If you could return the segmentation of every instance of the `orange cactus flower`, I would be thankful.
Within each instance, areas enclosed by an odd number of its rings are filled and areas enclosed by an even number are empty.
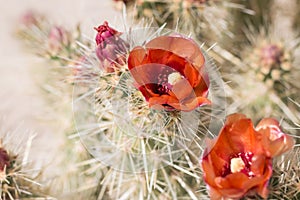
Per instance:
[[[200,49],[196,43],[190,39],[176,36],[160,36],[148,42],[145,46],[145,48],[140,46],[134,48],[130,53],[128,60],[128,67],[137,84],[138,88],[142,93],[148,102],[150,107],[157,109],[190,111],[202,105],[209,104],[211,102],[207,99],[209,83],[208,76],[204,69],[205,59]]]
[[[266,198],[268,194],[268,183],[272,173],[272,158],[281,154],[292,148],[294,144],[293,138],[287,135],[282,132],[277,121],[270,118],[263,119],[254,129],[251,119],[246,118],[244,114],[231,114],[228,118],[218,137],[214,140],[209,140],[201,162],[204,175],[204,179],[210,192],[211,199],[215,200],[222,199],[239,199],[251,192],[257,192],[261,197]]]

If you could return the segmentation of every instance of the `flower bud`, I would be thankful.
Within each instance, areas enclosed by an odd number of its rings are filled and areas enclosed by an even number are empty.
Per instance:
[[[35,13],[32,11],[28,11],[23,15],[22,15],[20,20],[22,24],[26,26],[27,27],[34,26],[32,25],[37,25],[38,23],[38,18],[42,16],[39,16]]]
[[[51,53],[52,54],[57,54],[62,48],[68,44],[68,35],[67,31],[63,28],[61,27],[55,26],[53,27],[52,27],[48,36],[48,46]]]
[[[0,172],[1,172],[6,168],[10,166],[10,161],[9,156],[6,150],[0,147]]]
[[[108,22],[105,21],[104,23],[97,28],[94,29],[98,32],[95,39],[97,45],[96,50],[96,54],[98,58],[101,62],[102,68],[109,72],[113,72],[120,65],[124,65],[126,60],[125,55],[123,55],[127,52],[126,49],[128,45],[124,40],[119,37],[122,33],[110,27],[109,28]]]
[[[281,58],[283,54],[283,52],[281,48],[276,45],[273,45],[271,44],[266,46],[261,49],[261,58],[262,64],[268,67],[269,68],[273,67],[275,64],[279,64],[281,62]]]

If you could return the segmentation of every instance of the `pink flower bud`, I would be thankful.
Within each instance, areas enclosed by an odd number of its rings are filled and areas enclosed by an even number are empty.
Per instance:
[[[20,20],[22,24],[28,27],[33,25],[37,25],[38,23],[38,19],[36,19],[40,16],[36,16],[38,15],[32,11],[28,11],[23,15],[21,16]]]
[[[266,66],[271,67],[275,64],[280,64],[282,55],[283,55],[282,49],[279,46],[271,44],[269,45],[267,45],[261,49],[261,56],[262,64],[264,64]]]
[[[52,27],[48,36],[48,47],[50,51],[54,54],[58,53],[66,44],[67,46],[68,40],[68,35],[67,31],[63,28],[61,27],[56,26]]]
[[[122,65],[125,63],[126,57],[125,59],[125,54],[127,51],[128,44],[121,38],[120,37],[122,33],[110,27],[109,28],[108,22],[105,21],[104,23],[97,28],[94,29],[98,32],[95,39],[97,45],[96,50],[96,54],[98,58],[101,62],[102,67],[107,71],[111,72],[115,70],[118,65]]]
[[[10,167],[10,159],[8,154],[6,150],[1,147],[0,148],[0,172],[1,172],[6,168]]]

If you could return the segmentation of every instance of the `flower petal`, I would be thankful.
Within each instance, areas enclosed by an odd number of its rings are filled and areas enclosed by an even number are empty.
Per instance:
[[[210,198],[212,200],[218,200],[222,199],[222,194],[217,191],[219,190],[217,190],[212,187],[208,187]]]
[[[137,66],[140,66],[143,62],[146,56],[146,50],[144,48],[140,47],[135,47],[130,53],[128,60],[128,66],[129,70],[130,70]]]
[[[249,182],[249,177],[242,173],[233,173],[235,174],[230,174],[224,178],[222,177],[217,177],[215,180],[217,186],[219,191],[222,195],[223,197],[230,198],[240,198],[245,195],[245,194],[249,188],[245,188],[244,185],[248,180]]]
[[[280,125],[278,121],[272,118],[265,118],[263,119],[257,124],[256,129],[257,130],[270,128],[277,130],[277,132],[280,132]]]
[[[160,110],[161,109],[165,108],[164,104],[165,105],[169,105],[170,101],[177,101],[178,104],[178,100],[168,95],[162,95],[158,97],[151,97],[149,100],[149,106],[152,108]]]
[[[241,152],[251,152],[253,153],[262,149],[262,148],[255,135],[255,131],[252,123],[250,119],[245,118],[245,116],[240,114],[233,114],[228,116],[224,126],[219,135],[216,143],[214,147],[213,146],[213,151],[219,152],[217,154],[225,160],[229,160],[230,156],[237,154]]]
[[[285,135],[287,136],[283,136],[276,140],[271,142],[268,149],[272,157],[278,156],[292,149],[295,143],[294,139],[292,137]]]
[[[201,162],[203,173],[204,171],[203,176],[205,177],[203,177],[206,183],[210,186],[216,187],[216,185],[214,181],[217,176],[215,172],[215,170],[212,166],[212,162],[210,161],[208,157],[204,158],[203,158]]]
[[[146,44],[146,48],[161,49],[172,52],[173,53],[179,56],[188,60],[192,63],[198,68],[201,68],[204,63],[204,57],[197,44],[190,39],[188,39],[181,37],[164,36],[160,36],[152,40],[148,43]]]
[[[145,64],[135,67],[130,70],[131,75],[133,76],[138,86],[139,87],[147,85],[157,85],[158,83],[158,79],[159,73],[165,69],[167,69],[170,67],[160,64],[151,63],[149,64]],[[155,90],[154,87],[153,90]]]
[[[200,106],[208,105],[211,104],[211,101],[204,97],[195,97],[197,98],[192,98],[188,100],[190,101],[186,101],[181,104],[182,111],[187,111],[185,112],[191,111]]]
[[[189,82],[185,79],[182,79],[179,81],[174,85],[173,84],[172,90],[168,93],[172,96],[176,98],[181,102],[187,97],[189,97],[193,90],[193,89]],[[196,97],[195,93],[194,95],[193,94],[194,98]]]
[[[201,78],[201,75],[199,69],[197,69],[190,64],[191,63],[186,63],[184,69],[184,75],[188,80],[192,86],[192,87],[196,87],[200,82]]]
[[[148,100],[152,97],[158,97],[159,95],[153,92],[153,88],[157,86],[156,85],[150,84],[145,84],[147,85],[139,86],[138,87],[139,89],[147,101],[150,101]]]
[[[251,171],[258,177],[262,177],[261,178],[260,184],[257,185],[257,192],[261,197],[266,198],[268,193],[268,187],[267,189],[269,179],[271,178],[272,174],[272,159],[267,157],[265,156],[267,155],[260,154],[258,155],[254,155],[254,157],[252,159]]]
[[[265,145],[264,145],[266,149],[270,154],[271,157],[274,157],[280,155],[285,152],[293,148],[295,142],[293,138],[291,136],[287,135],[281,131],[279,123],[277,120],[270,118],[266,118],[262,120],[261,120],[257,126],[256,129],[258,132],[262,134],[262,136],[266,138],[265,141]]]
[[[184,75],[184,72],[186,61],[187,60],[175,54],[170,51],[168,51],[160,49],[148,49],[148,58],[150,63],[162,64],[175,70],[181,74],[182,75]]]

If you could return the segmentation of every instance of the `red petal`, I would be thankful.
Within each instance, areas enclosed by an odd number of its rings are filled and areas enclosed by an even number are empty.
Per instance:
[[[293,138],[283,133],[280,128],[279,123],[277,120],[270,118],[266,118],[262,120],[261,120],[257,126],[256,129],[258,132],[262,134],[262,137],[265,137],[264,142],[265,149],[269,152],[271,157],[274,157],[279,155],[293,148],[295,142]]]
[[[148,49],[148,61],[146,62],[152,63],[161,64],[165,66],[165,67],[169,67],[184,75],[183,71],[186,63],[187,61],[183,58],[175,54],[170,51],[163,50],[159,49]]]
[[[160,95],[162,96],[155,97],[151,97],[149,100],[149,106],[151,107],[155,106],[156,108],[158,104],[159,105],[168,104],[168,100],[169,102],[170,96],[168,95]]]
[[[293,147],[295,143],[294,139],[292,137],[285,135],[274,141],[271,141],[269,147],[268,151],[270,152],[272,158],[273,157],[278,156],[288,151],[293,148]]]
[[[253,126],[251,119],[240,119],[240,120],[233,124],[232,127],[231,131],[229,133],[228,137],[230,137],[231,143],[233,145],[233,149],[235,149],[235,151],[242,152],[251,152],[255,154],[255,153],[262,152],[262,147],[261,140],[258,136]]]
[[[245,118],[245,116],[240,114],[235,114],[228,116],[225,125],[221,131],[219,135],[216,143],[214,147],[213,146],[213,151],[216,151],[218,155],[224,159],[224,160],[228,160],[230,156],[243,152],[251,151],[251,153],[253,149],[256,149],[258,144],[256,140],[255,135],[254,129],[252,123],[250,119]]]
[[[143,61],[145,58],[146,54],[146,50],[141,47],[137,47],[135,48],[130,52],[128,60],[128,66],[129,70],[133,69],[134,67],[139,66],[143,63]]]
[[[140,86],[139,89],[147,101],[152,97],[158,97],[159,95],[153,92],[153,88],[154,86],[150,84],[146,84],[148,85]]]
[[[187,39],[182,37],[164,36],[163,36],[155,38],[148,43],[146,44],[146,48],[161,49],[172,52],[173,53],[179,56],[188,60],[192,63],[198,68],[201,68],[204,63],[204,57],[200,49],[197,44],[190,39]]]
[[[272,159],[269,158],[264,155],[255,155],[252,159],[251,171],[258,177],[261,177],[261,180],[258,186],[257,187],[257,191],[259,195],[265,198],[267,197],[268,190],[267,188],[268,184],[267,184],[272,175]]]
[[[271,127],[275,127],[280,129],[280,125],[278,121],[272,118],[265,118],[261,120],[256,127],[257,130],[262,129],[268,128]]]
[[[216,187],[216,185],[214,181],[217,175],[216,176],[215,170],[212,166],[211,162],[207,156],[205,159],[204,157],[201,163],[203,172],[204,172],[204,179],[206,183],[210,186]]]
[[[167,69],[170,67],[161,64],[151,63],[146,63],[148,64],[143,64],[133,68],[130,71],[131,74],[137,83],[138,85],[138,87],[143,86],[150,84],[158,84],[158,83],[157,79],[162,70]]]
[[[192,87],[196,87],[199,83],[201,79],[201,77],[199,69],[194,68],[190,63],[186,63],[184,69],[184,76],[185,76],[192,86]]]
[[[221,193],[217,192],[219,191],[211,187],[207,188],[209,189],[209,193],[210,197],[211,200],[221,200],[222,198],[222,197]]]
[[[242,119],[247,119],[246,115],[238,113],[234,113],[236,114],[232,114],[228,116],[227,116],[226,120],[225,125],[230,126],[231,126],[238,121]]]
[[[183,111],[187,111],[185,112],[191,111],[200,106],[207,105],[211,104],[211,101],[204,97],[195,97],[197,98],[192,98],[187,101],[184,101],[181,105],[181,110]]]
[[[174,85],[173,85],[172,89],[170,93],[170,95],[178,99],[181,104],[182,102],[185,98],[189,97],[193,90],[193,89],[190,84],[186,79],[182,79],[179,81]],[[194,95],[193,94],[194,98],[196,97],[195,93]]]
[[[270,177],[271,179],[272,173],[272,168],[271,164],[267,166],[264,174],[264,182],[263,180],[259,186],[258,185],[257,192],[258,194],[265,199],[267,198],[269,192],[268,188],[268,184]]]
[[[203,78],[201,78],[199,84],[195,87],[194,88],[194,92],[196,96],[198,96],[207,97],[208,93],[208,87],[209,83],[205,82]]]

